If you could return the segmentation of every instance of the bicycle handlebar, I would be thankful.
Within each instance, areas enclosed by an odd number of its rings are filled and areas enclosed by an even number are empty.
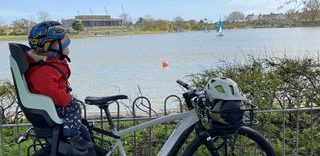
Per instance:
[[[199,96],[205,93],[204,92],[204,91],[199,90],[182,81],[180,80],[175,81],[180,85],[184,87],[185,89],[189,90],[189,93],[196,95],[194,96]]]
[[[184,82],[180,80],[175,81],[180,85],[187,89],[188,90],[192,90],[193,88],[191,86]]]
[[[184,92],[183,96],[186,101],[186,103],[189,109],[193,109],[194,107],[192,103],[192,99],[195,97],[203,97],[202,95],[206,94],[205,93],[204,91],[198,90],[195,88],[194,88],[190,85],[180,80],[175,81],[180,85],[187,89],[189,91],[185,93]]]

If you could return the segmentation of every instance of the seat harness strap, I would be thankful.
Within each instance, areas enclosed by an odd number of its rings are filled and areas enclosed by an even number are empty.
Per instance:
[[[69,85],[68,79],[66,75],[60,70],[62,69],[60,69],[56,66],[47,62],[41,61],[37,62],[36,62],[29,64],[30,69],[29,67],[30,70],[31,67],[40,66],[49,66],[55,69],[61,74],[63,78],[66,82],[68,87],[67,89],[67,93],[71,92],[72,90],[72,89]]]

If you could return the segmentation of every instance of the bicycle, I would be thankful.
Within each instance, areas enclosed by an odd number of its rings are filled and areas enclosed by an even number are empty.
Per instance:
[[[178,79],[177,83],[188,90],[183,95],[188,111],[161,117],[118,131],[113,122],[111,114],[109,110],[109,105],[122,99],[127,99],[127,96],[122,95],[107,97],[87,97],[84,102],[90,105],[95,105],[105,112],[109,126],[112,131],[107,131],[103,129],[90,125],[84,120],[81,130],[81,134],[83,138],[94,143],[95,146],[85,151],[74,150],[71,145],[63,141],[60,133],[63,121],[58,117],[51,99],[45,96],[29,93],[23,74],[28,68],[25,58],[25,52],[30,48],[20,44],[9,43],[11,55],[10,61],[13,78],[18,97],[18,103],[27,118],[32,124],[34,128],[27,131],[25,136],[21,136],[18,140],[19,144],[31,136],[35,137],[33,143],[28,149],[28,156],[31,148],[35,151],[32,156],[61,155],[66,155],[71,152],[75,155],[111,155],[117,148],[121,156],[126,155],[121,138],[125,135],[142,129],[169,122],[179,120],[180,122],[170,136],[165,142],[158,154],[160,156],[177,155],[179,151],[193,130],[196,132],[196,137],[181,155],[187,156],[196,155],[212,155],[216,156],[225,155],[259,155],[274,156],[275,154],[271,145],[263,136],[256,131],[245,125],[255,124],[254,113],[256,109],[255,105],[249,104],[250,108],[242,110],[248,112],[241,124],[232,124],[224,125],[214,122],[208,122],[208,117],[203,106],[205,106],[206,99],[204,91],[196,89]],[[111,149],[106,149],[96,143],[93,132],[116,139],[115,143],[111,145]]]
[[[177,120],[180,120],[180,122],[163,146],[158,155],[160,156],[177,155],[182,146],[192,131],[195,129],[197,137],[193,140],[183,153],[182,156],[203,155],[212,155],[216,156],[223,155],[261,155],[274,156],[275,154],[271,145],[265,138],[256,131],[246,126],[238,125],[222,125],[216,124],[210,129],[205,128],[194,106],[202,99],[204,92],[194,89],[184,82],[178,80],[177,82],[189,90],[183,94],[189,111],[181,113],[161,117],[123,130],[117,131],[112,119],[109,109],[108,110],[109,105],[117,100],[126,98],[123,96],[116,96],[104,98],[86,97],[85,102],[90,105],[95,105],[104,110],[109,125],[112,132],[107,131],[93,126],[88,126],[89,132],[94,131],[100,134],[116,139],[116,141],[111,147],[110,151],[104,151],[106,155],[110,155],[118,148],[122,156],[126,155],[123,145],[120,139],[125,135],[146,128],[160,124]],[[34,155],[42,155],[38,153],[47,153],[52,149],[46,147]],[[254,109],[250,109],[250,111],[254,111]]]

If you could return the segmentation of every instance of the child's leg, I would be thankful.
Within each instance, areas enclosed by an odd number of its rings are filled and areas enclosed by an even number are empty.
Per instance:
[[[74,148],[82,150],[86,150],[92,147],[93,147],[93,143],[89,140],[89,141],[84,140],[80,135],[81,122],[81,110],[80,105],[76,100],[72,100],[69,107],[59,108],[57,108],[58,115],[64,118],[65,120],[63,126],[63,133],[64,137],[66,137],[68,142],[70,142],[70,143]]]
[[[81,126],[81,114],[80,110],[81,110],[79,103],[75,100],[72,100],[69,107],[61,107],[57,108],[58,115],[63,118],[65,119],[63,126],[63,135],[68,138],[71,137],[80,135],[79,130]]]

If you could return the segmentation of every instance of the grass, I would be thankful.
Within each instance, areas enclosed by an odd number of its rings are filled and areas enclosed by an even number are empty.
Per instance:
[[[165,31],[153,30],[147,30],[129,29],[108,29],[106,30],[95,30],[89,31],[89,32],[84,34],[80,34],[80,35],[75,32],[71,32],[70,35],[73,38],[81,38],[89,37],[108,36],[115,36],[132,35],[149,34],[153,34],[166,33]],[[0,35],[0,41],[9,41],[16,40],[14,41],[21,40],[27,41],[27,35]]]
[[[152,144],[151,142],[152,147],[152,151],[153,155],[157,154],[163,145],[165,141],[170,135],[176,126],[177,122],[171,122],[166,125],[162,124],[156,126],[149,129],[144,129],[135,133],[131,133],[123,137],[122,140],[127,154],[133,154],[134,150],[134,135],[136,135],[137,142],[136,147],[138,155],[149,155],[149,144],[145,143],[149,140],[149,132],[151,132]],[[19,155],[19,146],[16,142],[18,136],[16,127],[11,127],[9,128],[4,128],[2,129],[4,141],[4,155]],[[20,144],[21,155],[27,155],[28,148],[32,143],[33,139],[31,138],[26,141]],[[119,125],[119,130],[124,129],[133,126],[133,121],[121,121]],[[20,134],[24,134],[29,127],[20,127]],[[103,137],[108,142],[113,142],[116,140],[109,137]],[[103,147],[108,148],[108,144],[103,144]],[[94,126],[100,127],[100,123],[96,123],[98,124]],[[104,130],[108,126],[104,124]],[[137,124],[142,123],[142,121],[138,121]],[[98,141],[97,144],[102,144],[102,143]],[[97,137],[101,136],[96,134]],[[116,121],[114,125],[117,125]],[[0,145],[0,151],[2,148]],[[190,139],[189,143],[192,140]]]
[[[19,40],[27,40],[27,36],[25,35],[0,35],[0,41],[4,41]]]

